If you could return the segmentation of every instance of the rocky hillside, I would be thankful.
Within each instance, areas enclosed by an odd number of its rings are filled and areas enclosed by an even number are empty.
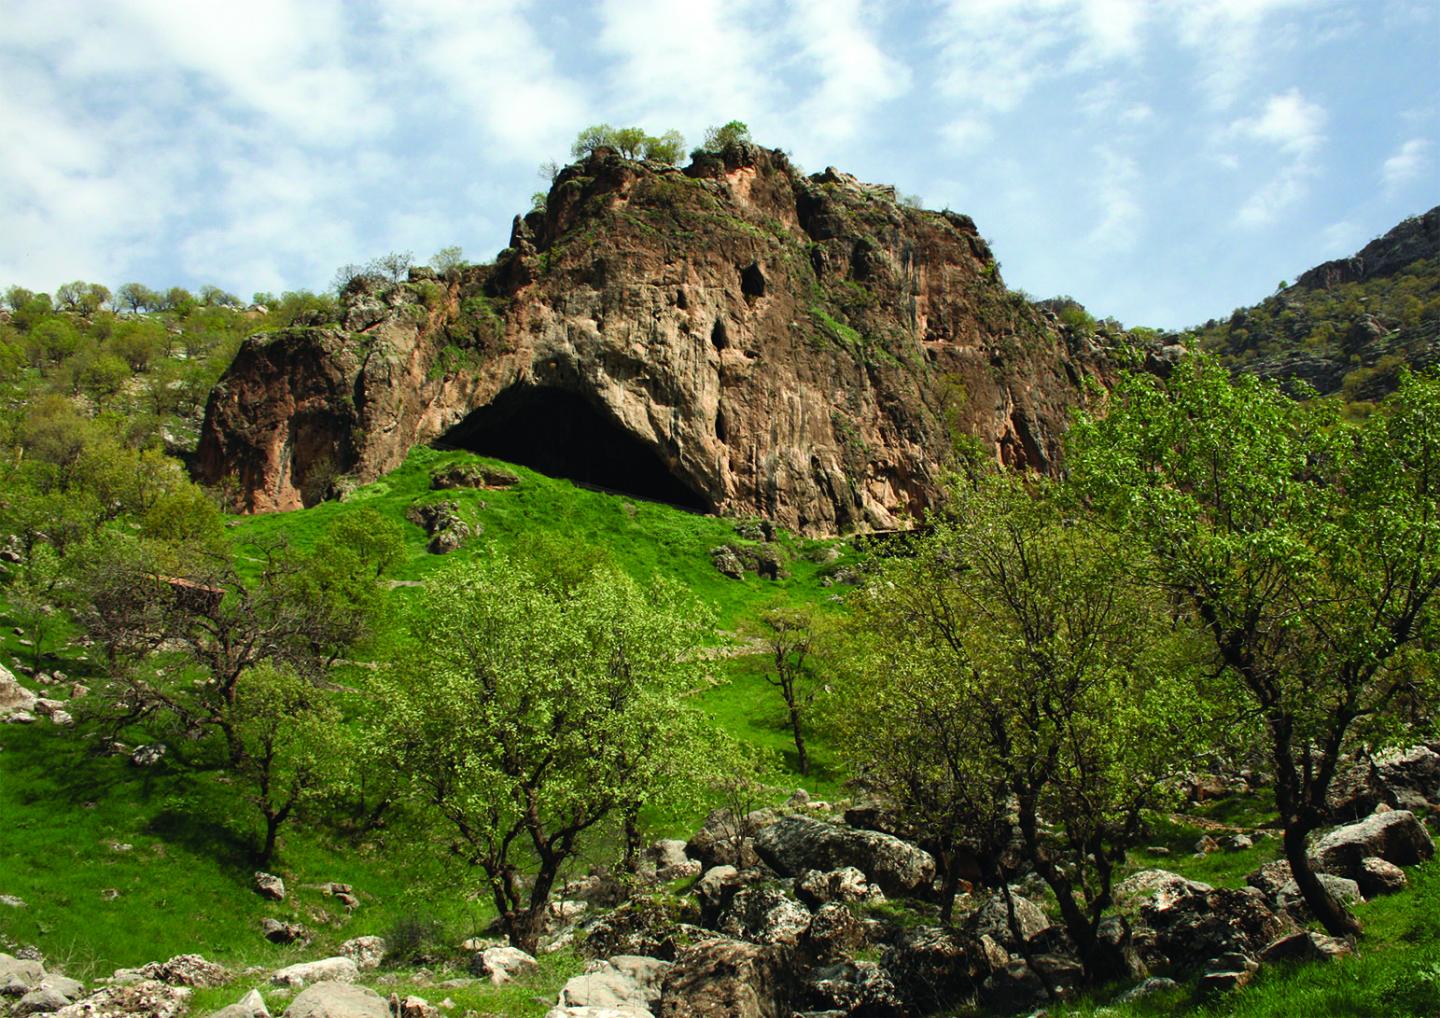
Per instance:
[[[1421,367],[1440,362],[1440,211],[1439,207],[1405,221],[1352,256],[1317,266],[1254,307],[1236,310],[1227,322],[1209,322],[1198,332],[1202,346],[1218,351],[1233,366],[1271,378],[1303,381],[1324,395],[1339,394],[1349,402],[1374,401],[1394,388],[1397,370],[1406,365]]]
[[[991,252],[968,217],[898,204],[892,188],[869,185],[834,170],[803,177],[781,152],[742,144],[698,157],[685,169],[627,160],[605,149],[559,173],[543,208],[515,220],[511,242],[494,263],[440,275],[417,269],[399,283],[361,275],[346,289],[338,322],[321,319],[250,339],[211,396],[197,459],[197,473],[248,512],[300,507],[395,468],[416,443],[466,447],[591,484],[710,512],[760,515],[810,535],[889,526],[929,505],[957,434],[975,435],[1003,462],[1047,471],[1055,465],[1066,414],[1082,397],[1084,381],[1109,374],[1103,343],[1006,290]]]

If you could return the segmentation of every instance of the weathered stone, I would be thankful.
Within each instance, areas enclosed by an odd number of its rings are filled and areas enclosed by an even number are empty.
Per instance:
[[[1051,993],[1063,1000],[1072,997],[1081,983],[1083,974],[1080,965],[1072,959],[1051,955],[1037,955],[1029,962],[1016,958],[987,977],[981,987],[981,998],[988,1007],[1003,1014],[1009,1014],[1032,1011],[1051,999]]]
[[[489,978],[492,983],[498,985],[508,983],[523,976],[538,972],[539,966],[535,958],[520,949],[510,946],[499,946],[485,949],[477,954],[471,964],[471,971],[477,975]]]
[[[1115,1003],[1123,1005],[1137,1002],[1147,997],[1160,993],[1168,992],[1178,989],[1178,983],[1174,980],[1167,977],[1149,977],[1122,993],[1115,999]]]
[[[789,991],[790,955],[786,948],[718,938],[701,941],[682,950],[664,979],[659,1018],[790,1018]]]
[[[855,902],[879,898],[883,899],[883,892],[870,886],[863,872],[852,866],[830,871],[810,870],[803,874],[796,885],[796,895],[814,908],[832,901],[845,902]]]
[[[1345,905],[1363,903],[1364,899],[1356,881],[1319,872],[1317,878],[1335,900]],[[1275,897],[1276,904],[1298,918],[1309,918],[1310,914],[1296,881],[1292,878],[1284,883],[1278,890]]]
[[[858,951],[867,942],[867,933],[865,925],[847,906],[839,902],[829,902],[819,908],[810,921],[802,942],[805,956],[815,960],[831,962],[840,961]]]
[[[271,1018],[269,1010],[257,989],[251,989],[241,1000],[234,1004],[229,1005],[212,1014],[210,1018]]]
[[[688,857],[699,860],[706,871],[716,866],[729,865],[743,870],[757,866],[760,860],[754,849],[753,837],[761,824],[773,823],[777,819],[771,811],[757,811],[738,818],[728,809],[716,809],[708,815],[704,824],[688,842],[685,849]]]
[[[845,827],[798,815],[790,815],[759,831],[755,838],[756,852],[782,875],[797,876],[810,869],[831,870],[854,866],[888,895],[913,893],[930,885],[935,875],[935,863],[930,854],[891,835]]]
[[[45,970],[40,962],[30,959],[17,958],[8,954],[0,953],[0,987],[15,986],[19,991],[18,995],[38,987],[45,976]]]
[[[1003,893],[999,891],[991,892],[977,909],[964,919],[965,930],[976,938],[988,936],[996,942],[1010,949],[1016,948],[1021,942],[1029,940],[1051,925],[1050,919],[1038,905],[1012,890],[1010,897],[1019,931],[1018,938],[1012,930],[1009,915],[1010,908]]]
[[[972,938],[957,931],[939,927],[919,927],[903,930],[884,954],[883,963],[903,1000],[924,1015],[949,1007],[976,991],[976,987],[990,974],[990,959],[985,950]]]
[[[31,713],[35,712],[38,698],[33,692],[21,685],[9,669],[0,664],[0,719],[12,714]]]
[[[702,939],[707,935],[695,926],[701,919],[701,910],[692,900],[658,896],[632,899],[610,912],[584,924],[583,953],[592,958],[606,958],[619,955],[635,955],[673,960],[681,944],[697,937]]]
[[[1188,894],[1176,899],[1164,899],[1157,895],[1141,909],[1142,920],[1155,932],[1157,948],[1179,967],[1193,967],[1229,953],[1253,956],[1284,933],[1293,928],[1290,922],[1271,910],[1263,893],[1253,886],[1238,890],[1218,889],[1202,894]]]
[[[261,920],[261,932],[266,939],[276,944],[307,943],[311,937],[307,928],[300,924],[292,922],[279,920],[267,917]]]
[[[166,752],[166,746],[162,744],[148,744],[137,747],[130,756],[130,762],[133,766],[142,767],[153,767],[162,760]]]
[[[834,1009],[834,1014],[871,1016],[875,1018],[898,1017],[909,1013],[889,974],[882,966],[870,961],[841,961],[812,970],[804,982],[803,992],[810,1006]]]
[[[1362,859],[1357,881],[1361,893],[1367,898],[1402,891],[1408,884],[1408,879],[1403,869],[1392,863],[1378,857],[1371,856]]]
[[[1374,814],[1357,823],[1334,829],[1322,837],[1312,846],[1311,853],[1325,872],[1352,878],[1358,877],[1365,857],[1377,857],[1400,866],[1414,865],[1434,856],[1434,845],[1429,833],[1413,813],[1407,810],[1395,810],[1385,813]]]
[[[55,1012],[58,1018],[176,1018],[186,1012],[192,992],[191,988],[171,986],[156,980],[142,980],[135,982],[106,987]]]
[[[571,978],[562,989],[558,1002],[561,1007],[586,1007],[649,1012],[659,1005],[664,977],[672,965],[664,960],[635,956],[619,956],[592,963],[584,974]]]
[[[1271,943],[1259,955],[1259,961],[1266,964],[1290,961],[1327,961],[1353,952],[1352,946],[1344,940],[1312,931],[1300,931],[1282,937]]]
[[[197,954],[177,955],[163,962],[152,962],[135,969],[119,970],[116,975],[124,974],[138,979],[155,980],[174,986],[207,987],[222,985],[232,978],[228,969]]]
[[[774,887],[747,887],[737,893],[721,917],[718,926],[719,931],[736,938],[763,944],[781,944],[792,945],[798,942],[811,922],[810,913],[801,905]]]
[[[354,961],[345,957],[332,957],[325,959],[292,965],[276,971],[271,978],[275,985],[297,988],[313,983],[326,982],[338,982],[347,983],[354,982],[358,976],[358,969]]]
[[[386,1000],[375,991],[367,987],[353,985],[348,981],[321,980],[306,988],[296,996],[283,1013],[283,1018],[392,1018]]]
[[[257,893],[263,897],[275,901],[283,901],[286,896],[286,889],[283,881],[280,877],[258,870],[254,875],[254,883]]]
[[[383,960],[387,949],[386,943],[382,937],[370,935],[353,938],[342,943],[340,947],[340,955],[354,961],[358,969],[364,970],[378,968]]]
[[[1123,880],[1114,887],[1113,894],[1117,908],[1123,912],[1137,912],[1144,906],[1163,910],[1180,899],[1189,896],[1208,893],[1213,889],[1210,885],[1191,880],[1173,872],[1160,869],[1145,869],[1137,872]]]
[[[10,1014],[18,1018],[34,1014],[43,1014],[58,1011],[71,1003],[71,999],[54,988],[43,986],[24,994],[11,1009]]]
[[[248,338],[211,395],[195,461],[198,480],[235,494],[247,512],[295,508],[325,496],[335,472],[365,483],[398,466],[411,447],[434,440],[496,453],[548,472],[710,511],[765,516],[792,530],[813,534],[897,525],[902,516],[917,517],[939,494],[952,421],[981,440],[999,461],[1054,471],[1069,410],[1084,399],[1085,379],[1110,377],[1112,363],[1097,339],[1065,328],[1050,312],[1007,297],[990,250],[968,217],[907,208],[842,173],[803,177],[779,151],[752,148],[736,163],[697,161],[686,176],[600,152],[557,177],[545,217],[520,221],[511,245],[493,267],[472,267],[440,283],[443,301],[427,308],[418,282],[346,290],[338,325],[298,327]],[[672,254],[677,220],[694,226],[682,272]],[[889,357],[877,358],[859,338],[884,336]],[[458,339],[468,356],[451,358]]]

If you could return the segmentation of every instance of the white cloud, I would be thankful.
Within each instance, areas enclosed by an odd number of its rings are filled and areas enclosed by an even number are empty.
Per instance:
[[[1109,147],[1101,146],[1094,151],[1098,163],[1092,172],[1092,187],[1100,218],[1087,237],[1092,245],[1109,250],[1133,248],[1138,236],[1142,213],[1138,195],[1143,180],[1138,163],[1134,158]]]
[[[1383,162],[1381,169],[1381,179],[1387,189],[1393,190],[1420,177],[1427,170],[1429,163],[1428,152],[1432,144],[1426,139],[1414,138],[1403,143],[1400,148]]]
[[[793,9],[787,32],[800,41],[802,57],[819,78],[818,86],[801,107],[798,126],[809,135],[812,145],[831,145],[853,138],[876,108],[909,90],[912,79],[908,68],[883,52],[869,28],[878,16],[878,8],[853,0],[800,0]]]
[[[1237,222],[1244,227],[1253,228],[1273,223],[1284,212],[1303,198],[1308,190],[1308,180],[1319,173],[1318,152],[1325,139],[1324,132],[1328,117],[1324,108],[1305,99],[1296,87],[1284,93],[1270,96],[1256,115],[1234,120],[1226,131],[1228,137],[1273,148],[1283,159],[1281,165],[1268,180],[1253,192],[1238,211]]]
[[[1178,40],[1194,52],[1197,63],[1198,83],[1205,104],[1212,109],[1223,110],[1232,106],[1241,96],[1249,79],[1267,65],[1261,54],[1265,48],[1278,46],[1283,42],[1266,22],[1273,16],[1290,8],[1302,6],[1307,0],[1163,0],[1164,19],[1173,26]]]

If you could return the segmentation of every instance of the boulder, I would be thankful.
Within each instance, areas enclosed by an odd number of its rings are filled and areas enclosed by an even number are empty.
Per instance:
[[[166,745],[158,744],[148,744],[137,747],[130,755],[130,763],[137,767],[153,767],[162,760],[166,752]]]
[[[511,982],[519,978],[539,971],[538,962],[530,954],[511,946],[500,946],[483,949],[472,959],[471,971],[477,975],[488,978],[493,984],[500,985]]]
[[[19,995],[39,987],[46,974],[43,966],[39,961],[17,958],[8,954],[0,953],[0,988],[13,995]]]
[[[790,1018],[791,957],[787,949],[773,945],[761,945],[724,938],[713,938],[688,946],[680,952],[663,982],[659,1018]]]
[[[280,877],[258,870],[254,875],[254,885],[257,892],[261,896],[273,901],[283,901],[286,896],[286,889],[283,881]]]
[[[754,848],[753,838],[761,826],[773,823],[777,818],[772,810],[756,810],[739,818],[728,809],[718,809],[711,812],[702,826],[684,847],[687,857],[699,860],[704,870],[723,865],[730,865],[742,870],[759,866],[760,860]]]
[[[1406,809],[1374,814],[1356,823],[1337,828],[1326,834],[1313,845],[1311,852],[1325,872],[1354,879],[1359,876],[1364,858],[1377,857],[1399,866],[1413,865],[1431,858],[1434,854],[1434,845],[1430,835],[1414,813]]]
[[[845,902],[855,902],[878,898],[883,899],[883,892],[870,886],[863,872],[851,865],[840,869],[828,871],[810,870],[803,874],[796,885],[796,895],[813,908],[832,901]]]
[[[312,983],[329,982],[352,983],[358,976],[358,969],[354,961],[345,957],[333,957],[325,959],[292,965],[276,971],[271,977],[273,984],[300,988]]]
[[[729,936],[762,944],[796,945],[810,924],[810,913],[801,905],[774,887],[764,886],[745,888],[737,893],[720,918],[718,929]]]
[[[572,978],[563,986],[558,1002],[561,1007],[583,1007],[613,1009],[623,1012],[648,1013],[659,1004],[664,977],[672,964],[656,958],[623,955],[592,963],[584,974]]]
[[[58,1011],[71,1003],[71,999],[52,987],[42,986],[24,994],[11,1009],[10,1014],[16,1018],[36,1014],[44,1014]]]
[[[656,869],[656,880],[665,882],[696,877],[702,873],[701,863],[686,856],[686,843],[677,839],[662,839],[654,843],[647,852]]]
[[[391,1018],[390,1010],[385,999],[374,990],[367,987],[353,985],[347,981],[321,980],[301,991],[283,1013],[283,1018]]]
[[[811,971],[804,981],[802,992],[809,1006],[824,1009],[832,1014],[873,1016],[877,1018],[899,1018],[909,1013],[888,972],[874,961],[838,961]]]
[[[858,868],[869,881],[879,885],[886,894],[894,895],[915,893],[929,887],[935,877],[935,862],[929,853],[892,835],[840,826],[804,816],[790,815],[758,831],[755,837],[755,849],[764,861],[783,875],[797,876],[812,868],[826,871],[850,867]]]
[[[1363,903],[1364,898],[1356,881],[1326,873],[1318,873],[1317,877],[1333,898],[1346,906]],[[1279,908],[1285,910],[1298,919],[1306,919],[1310,917],[1310,913],[1301,894],[1297,882],[1292,878],[1284,883],[1278,890],[1275,896],[1275,902]]]
[[[1042,954],[1034,956],[1030,961],[1015,959],[992,973],[981,986],[981,998],[988,1007],[1003,1014],[1012,1014],[1034,1011],[1054,996],[1063,1000],[1071,998],[1081,984],[1083,972],[1078,962],[1062,956]]]
[[[1358,818],[1367,815],[1383,804],[1396,808],[1413,809],[1440,802],[1440,755],[1434,746],[1419,745],[1408,748],[1392,750],[1357,760],[1337,774],[1326,802],[1336,818]]]
[[[342,943],[340,947],[340,955],[354,961],[358,969],[364,970],[378,968],[383,960],[387,950],[386,941],[380,937],[371,935],[353,938]]]
[[[742,885],[739,872],[734,866],[720,865],[707,870],[696,884],[694,890],[699,899],[703,912],[713,916],[719,914]]]
[[[1252,957],[1280,936],[1294,928],[1290,921],[1272,911],[1263,892],[1253,886],[1240,889],[1215,889],[1203,894],[1189,894],[1177,899],[1155,898],[1141,908],[1142,921],[1156,934],[1156,947],[1179,968],[1199,967],[1220,956],[1234,954]]]
[[[173,957],[163,962],[152,962],[138,968],[117,970],[115,978],[156,980],[172,986],[209,987],[222,985],[232,978],[231,974],[225,967],[209,961],[199,954],[186,954]]]
[[[269,1010],[257,989],[251,989],[241,1000],[234,1004],[229,1005],[214,1013],[210,1018],[271,1018]]]
[[[1160,909],[1166,908],[1182,898],[1194,895],[1210,893],[1211,886],[1162,869],[1147,869],[1136,872],[1115,885],[1113,895],[1118,910],[1124,913],[1135,913],[1145,906]]]
[[[266,917],[261,920],[261,932],[266,939],[276,944],[307,943],[311,937],[307,928],[300,924]]]
[[[1009,949],[1014,949],[1023,941],[1028,941],[1051,925],[1050,919],[1039,906],[1012,890],[1010,897],[1019,929],[1019,938],[1012,931],[1009,920],[1009,907],[1004,894],[998,891],[992,892],[976,910],[966,917],[964,924],[966,931],[976,938],[987,936]]]
[[[1313,931],[1300,931],[1281,937],[1266,947],[1259,955],[1259,961],[1265,964],[1294,961],[1327,961],[1353,952],[1353,946],[1344,940]]]
[[[1175,980],[1167,977],[1148,977],[1116,997],[1115,1004],[1126,1005],[1138,1002],[1152,995],[1169,992],[1178,989],[1179,985]]]
[[[634,955],[673,960],[680,946],[694,938],[703,939],[710,935],[697,927],[701,917],[700,909],[689,898],[678,900],[662,896],[636,898],[585,924],[581,950],[591,958],[606,958],[619,955]]]
[[[957,931],[940,927],[916,927],[903,930],[884,954],[882,961],[902,999],[912,1008],[923,1014],[952,1007],[974,992],[979,984],[991,974],[991,960],[985,949],[971,937]]]
[[[55,1012],[58,1018],[155,1018],[177,1018],[187,1012],[192,991],[189,987],[171,986],[157,980],[142,980],[106,987]]]
[[[1378,857],[1371,856],[1362,859],[1357,881],[1360,891],[1367,899],[1380,895],[1393,893],[1403,890],[1408,884],[1408,879],[1403,869],[1392,863]]]
[[[0,719],[15,714],[35,712],[38,696],[20,684],[12,672],[4,666],[0,664]]]
[[[851,956],[865,945],[868,938],[865,924],[845,905],[839,902],[830,902],[821,906],[811,919],[802,941],[804,956],[816,961],[835,962],[843,960]]]

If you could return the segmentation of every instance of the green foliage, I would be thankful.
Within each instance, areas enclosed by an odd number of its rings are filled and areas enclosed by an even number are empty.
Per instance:
[[[1427,652],[1436,624],[1436,591],[1440,586],[1440,471],[1440,381],[1407,375],[1398,392],[1358,428],[1340,422],[1332,404],[1294,401],[1250,376],[1233,377],[1213,358],[1196,355],[1183,361],[1166,383],[1132,374],[1121,381],[1104,418],[1084,417],[1072,432],[1072,466],[1091,496],[1121,527],[1154,553],[1159,580],[1194,613],[1208,639],[1211,663],[1261,719],[1275,775],[1277,808],[1286,832],[1286,853],[1310,907],[1333,933],[1354,932],[1352,921],[1309,872],[1304,838],[1327,818],[1326,796],[1343,753],[1354,745],[1381,746],[1433,726],[1436,674]]]
[[[430,267],[443,276],[447,276],[461,268],[466,264],[461,246],[456,245],[442,248],[433,255],[429,261]]]
[[[721,152],[736,145],[752,143],[748,126],[743,121],[733,120],[721,125],[708,128],[705,133],[702,149],[708,152]]]
[[[577,136],[571,148],[572,158],[579,160],[587,157],[598,148],[611,148],[627,159],[643,159],[669,164],[676,163],[684,152],[684,138],[678,131],[670,130],[658,136],[651,136],[639,127],[615,128],[608,124],[598,124],[583,129]],[[541,167],[542,174],[547,172],[546,167]]]
[[[1144,812],[1165,801],[1164,782],[1186,764],[1198,741],[1197,698],[1178,640],[1166,638],[1165,604],[1135,578],[1142,565],[1133,544],[1074,520],[1061,490],[1031,489],[1019,478],[994,474],[953,485],[944,509],[904,556],[889,559],[859,596],[856,628],[863,639],[837,704],[841,741],[854,765],[880,784],[937,848],[950,883],[941,915],[949,915],[956,852],[962,842],[977,856],[987,881],[1001,887],[1012,877],[1007,850],[1018,833],[1027,859],[1056,895],[1065,925],[1092,979],[1109,974],[1097,938],[1117,866],[1142,832]],[[1062,830],[1046,831],[1040,817],[1053,818]]]

